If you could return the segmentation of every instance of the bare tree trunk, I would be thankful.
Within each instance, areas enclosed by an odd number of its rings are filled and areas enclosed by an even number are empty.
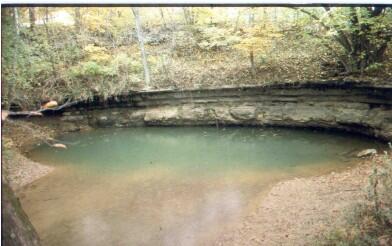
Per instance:
[[[20,33],[19,22],[19,16],[18,11],[16,7],[13,8],[14,20],[15,26],[17,35],[21,34]]]
[[[146,88],[150,88],[150,74],[148,65],[147,61],[147,57],[144,46],[143,33],[142,35],[141,23],[139,13],[137,8],[132,8],[132,11],[135,18],[135,22],[137,35],[138,41],[140,48],[142,59],[143,66],[144,70],[145,86]]]
[[[173,25],[175,22],[173,18],[173,10],[172,9],[168,9],[169,15],[168,13],[171,25]]]
[[[18,71],[17,64],[18,48],[14,48],[13,53],[13,58],[12,62],[13,72],[15,75],[7,84],[7,101],[8,105],[6,107],[7,110],[9,110],[12,102],[13,100],[14,90],[16,82],[16,75]],[[14,45],[18,46],[19,42],[19,36],[18,17],[16,8],[13,8],[13,23],[14,27],[17,31],[17,35],[14,35],[13,38]]]
[[[276,24],[277,20],[277,9],[275,6],[274,11],[274,21]]]
[[[211,14],[210,19],[210,25],[214,24],[213,23],[213,14]],[[211,11],[213,11],[213,7],[211,5]]]
[[[167,26],[166,21],[164,15],[163,9],[161,7],[160,9],[160,13],[164,28],[167,29]]]
[[[254,58],[254,53],[253,49],[251,49],[249,55],[250,62],[251,66],[251,72],[252,78],[254,78],[256,74],[256,70]]]
[[[239,10],[236,18],[235,27],[233,31],[233,33],[236,33],[238,29],[240,17],[241,15],[241,11],[240,12]]]
[[[170,77],[169,75],[169,71],[166,65],[166,60],[163,53],[162,55],[161,53],[160,58],[162,66],[162,70],[164,71],[162,71],[168,81],[169,81]]]
[[[187,25],[191,25],[195,23],[195,19],[193,15],[192,10],[188,9],[190,8],[184,7],[182,8],[183,10],[185,21]]]
[[[31,31],[34,31],[35,25],[35,20],[36,22],[35,15],[35,11],[34,7],[29,7],[29,15],[30,27]]]
[[[256,70],[254,58],[254,52],[252,48],[249,53],[249,56],[251,68],[251,72],[252,78],[254,78],[256,74]],[[248,23],[249,27],[253,27],[254,21],[254,14],[252,10],[250,10],[248,17]]]
[[[75,30],[77,34],[79,34],[81,30],[81,20],[80,7],[75,7],[75,12],[74,10],[75,16]]]
[[[46,7],[45,10],[45,16],[44,21],[45,19],[45,23],[46,25],[49,21],[49,7]]]
[[[54,47],[54,43],[49,32],[48,22],[49,20],[49,9],[47,6],[45,9],[45,14],[44,23],[47,39],[51,47]],[[52,73],[55,80],[57,77],[57,73],[56,71],[54,57],[51,51],[49,51],[49,58],[52,68]]]
[[[190,24],[189,15],[187,10],[186,7],[181,8],[183,9],[184,16],[185,22],[185,24],[189,25]]]

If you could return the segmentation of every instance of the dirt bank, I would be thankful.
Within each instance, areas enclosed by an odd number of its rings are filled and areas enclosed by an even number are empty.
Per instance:
[[[16,191],[22,187],[50,173],[53,169],[52,167],[46,166],[36,162],[30,160],[16,151],[8,151],[3,158],[3,170],[7,180],[12,189]]]
[[[48,129],[44,129],[28,122],[20,122],[5,120],[7,121],[3,121],[2,130],[2,168],[4,177],[14,191],[16,191],[25,185],[30,183],[39,178],[49,173],[53,168],[34,162],[26,157],[22,154],[28,151],[35,145],[43,141],[51,136],[54,133]]]
[[[244,220],[238,227],[231,231],[226,232],[218,238],[214,245],[314,245],[318,240],[322,234],[328,231],[335,226],[342,225],[344,220],[344,210],[355,203],[364,199],[365,195],[365,189],[369,174],[372,170],[372,164],[368,161],[361,161],[362,163],[356,167],[340,173],[333,173],[321,176],[308,178],[299,178],[281,182],[275,185],[260,203],[254,213],[244,219]]]
[[[2,147],[2,168],[4,177],[14,191],[18,191],[22,187],[46,175],[51,172],[54,168],[32,161],[24,155],[38,144],[56,143],[55,137],[71,130],[66,128],[67,124],[60,124],[50,120],[47,120],[43,126],[26,121],[12,120],[4,120],[2,126],[2,138],[3,142]]]

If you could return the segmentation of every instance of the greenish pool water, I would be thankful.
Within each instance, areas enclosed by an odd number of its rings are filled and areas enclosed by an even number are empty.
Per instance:
[[[192,127],[168,128],[148,127],[150,128],[103,129],[66,135],[61,140],[68,145],[68,149],[56,149],[46,146],[39,146],[30,153],[30,159],[56,167],[55,171],[25,188],[21,197],[22,204],[45,245],[208,245],[216,235],[235,224],[252,211],[262,199],[262,195],[276,182],[290,178],[324,174],[329,172],[342,170],[353,165],[351,154],[366,148],[382,148],[379,143],[367,139],[346,135],[311,131],[267,128],[224,128]]]

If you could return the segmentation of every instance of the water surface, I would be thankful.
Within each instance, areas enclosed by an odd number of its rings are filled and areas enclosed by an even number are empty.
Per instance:
[[[26,187],[22,195],[22,204],[45,245],[205,245],[212,241],[215,236],[234,225],[253,210],[269,187],[279,181],[289,178],[323,174],[328,172],[342,170],[353,165],[348,156],[352,153],[367,148],[381,147],[378,143],[365,139],[352,136],[301,130],[250,128],[226,128],[220,129],[204,127],[176,128],[151,128],[105,129],[67,135],[61,139],[69,146],[66,150],[40,146],[29,154],[33,160],[56,167],[54,172]]]

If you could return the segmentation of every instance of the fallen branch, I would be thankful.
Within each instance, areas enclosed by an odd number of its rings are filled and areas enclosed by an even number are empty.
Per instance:
[[[76,104],[80,102],[79,101],[76,101],[72,102],[67,102],[57,107],[51,108],[43,108],[38,110],[32,111],[19,111],[15,112],[11,111],[5,111],[4,114],[4,118],[2,113],[2,119],[3,120],[7,117],[24,117],[39,116],[43,116],[43,113],[47,112],[58,111]]]

